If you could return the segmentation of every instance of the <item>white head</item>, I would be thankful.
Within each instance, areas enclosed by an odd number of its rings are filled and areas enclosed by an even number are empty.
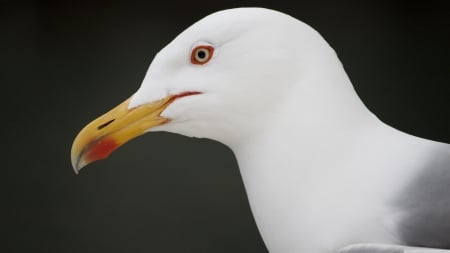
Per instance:
[[[277,112],[280,106],[294,90],[302,86],[311,74],[323,75],[316,66],[338,62],[334,52],[316,31],[300,21],[280,12],[261,8],[237,8],[218,12],[204,18],[184,31],[158,53],[151,64],[140,88],[129,100],[88,125],[80,134],[82,141],[76,140],[72,149],[73,163],[77,170],[89,162],[104,158],[116,148],[132,138],[149,131],[168,131],[190,136],[209,138],[217,140],[229,145],[234,145],[261,129]]]
[[[129,106],[131,108],[164,98],[170,94],[180,94],[184,92],[200,92],[202,94],[179,99],[164,110],[161,115],[172,120],[169,124],[162,125],[150,130],[163,130],[190,136],[212,138],[227,144],[241,139],[262,126],[271,111],[275,110],[294,84],[299,82],[307,68],[303,67],[311,62],[310,58],[318,57],[312,51],[327,45],[318,33],[305,24],[283,13],[261,8],[240,8],[217,12],[199,21],[184,31],[157,54],[150,66],[141,87],[132,97]],[[190,60],[200,46],[213,47],[212,58],[202,65]]]

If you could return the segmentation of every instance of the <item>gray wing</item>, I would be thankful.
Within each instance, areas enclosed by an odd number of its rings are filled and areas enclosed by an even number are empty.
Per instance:
[[[415,246],[450,249],[450,145],[442,145],[442,149],[438,150],[415,179],[411,182],[397,199],[398,206],[405,215],[398,223],[398,233],[402,241],[408,245]]]

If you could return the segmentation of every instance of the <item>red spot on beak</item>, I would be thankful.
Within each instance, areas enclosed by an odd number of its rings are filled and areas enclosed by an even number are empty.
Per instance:
[[[113,151],[119,147],[118,143],[116,143],[113,139],[107,138],[103,138],[93,143],[91,147],[90,147],[85,155],[86,159],[90,162],[103,159],[109,156]]]

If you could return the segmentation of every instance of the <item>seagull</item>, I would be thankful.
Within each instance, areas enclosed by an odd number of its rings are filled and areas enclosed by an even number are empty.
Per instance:
[[[139,89],[128,99],[110,111],[91,122],[75,138],[71,152],[72,165],[77,174],[87,164],[107,157],[116,149],[133,138],[152,131],[166,131],[192,137],[216,140],[230,147],[237,159],[251,209],[264,242],[270,253],[388,252],[449,252],[450,246],[450,145],[409,135],[385,124],[368,110],[357,94],[336,53],[319,33],[308,25],[284,13],[264,8],[237,8],[215,12],[195,23],[180,34],[154,57]]]

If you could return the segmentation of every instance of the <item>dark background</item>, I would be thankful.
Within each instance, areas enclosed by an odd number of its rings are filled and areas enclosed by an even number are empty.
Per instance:
[[[3,119],[6,124],[6,171],[3,175],[5,188],[3,205],[7,243],[0,246],[8,252],[256,252],[266,252],[251,214],[235,159],[230,149],[214,141],[188,138],[168,133],[151,133],[135,140],[118,150],[108,159],[89,166],[77,176],[73,173],[70,162],[70,150],[73,139],[84,125],[128,97],[138,88],[155,53],[189,25],[208,14],[221,9],[242,6],[261,6],[283,11],[311,25],[321,33],[337,52],[358,92],[368,107],[385,122],[410,134],[450,143],[450,12],[444,2],[362,3],[357,4],[346,1],[265,1],[241,2],[200,0],[194,1],[157,3],[153,1],[142,3],[96,1],[73,4],[59,2],[22,3],[12,2],[2,3],[1,12],[2,78],[7,85],[7,93],[4,99],[7,114]]]

